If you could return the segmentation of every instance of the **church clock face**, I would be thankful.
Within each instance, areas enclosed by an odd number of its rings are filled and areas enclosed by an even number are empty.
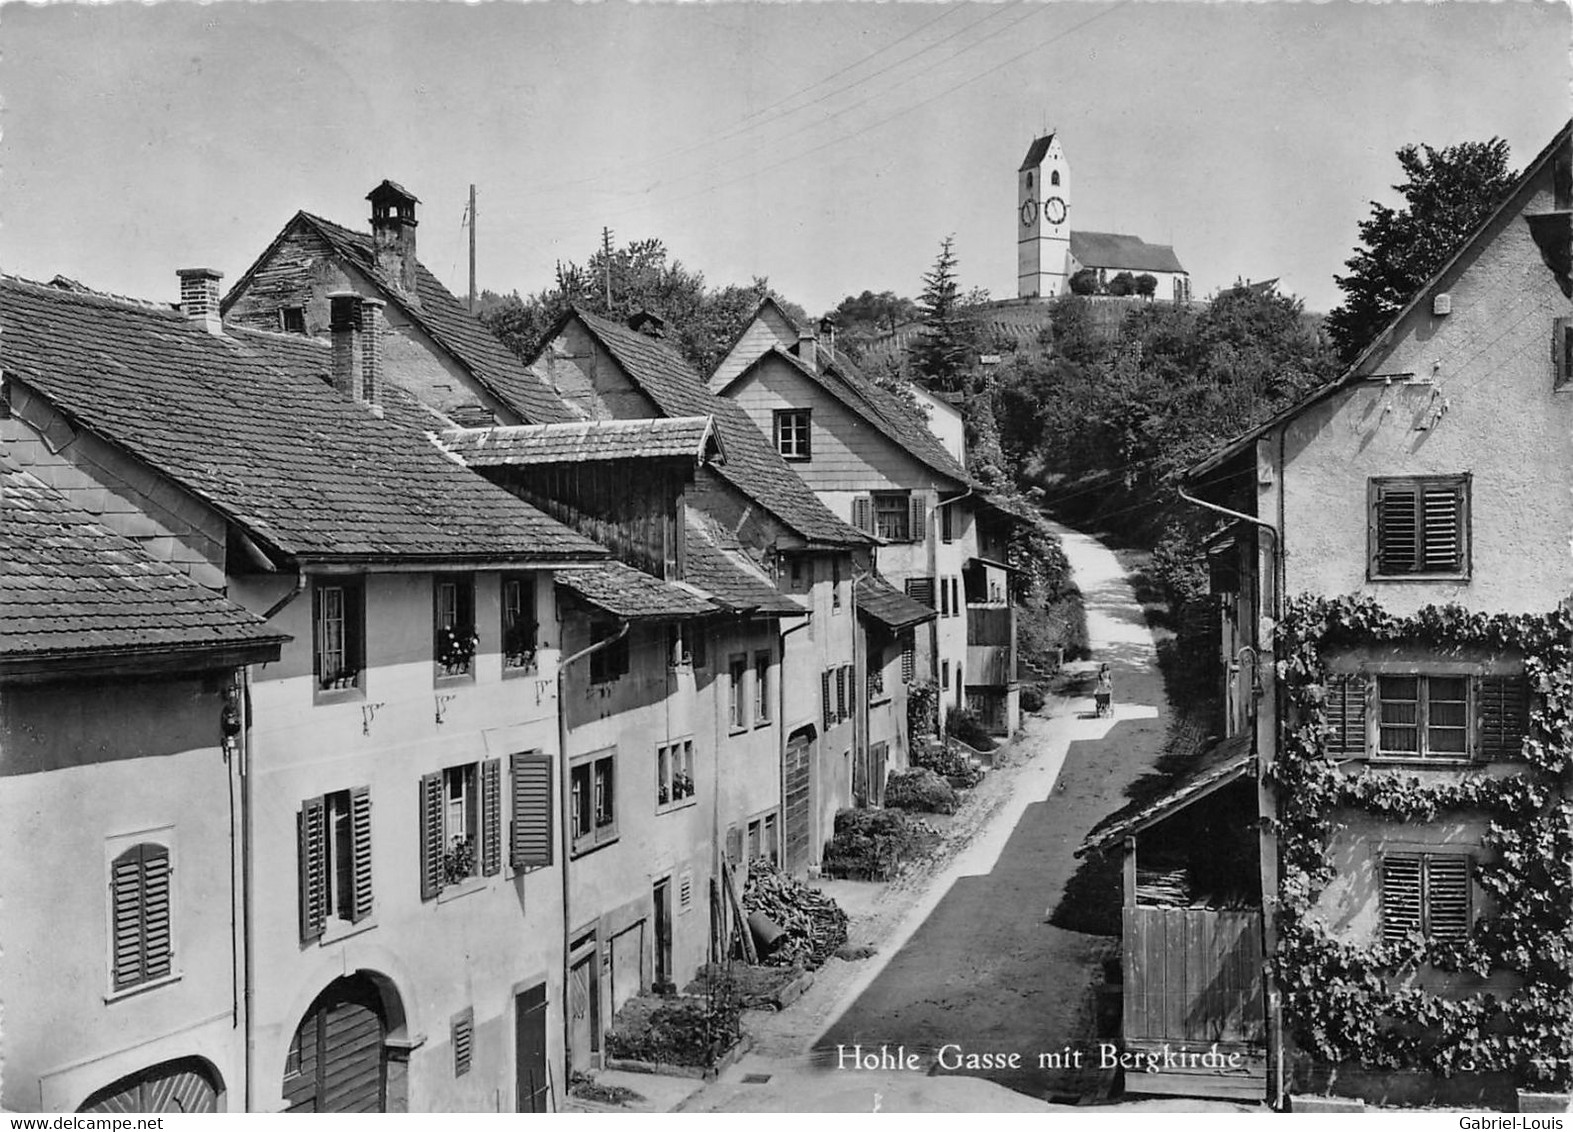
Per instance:
[[[1045,219],[1050,223],[1056,225],[1063,223],[1066,219],[1067,211],[1066,205],[1062,198],[1054,195],[1046,199],[1043,204],[1043,211]]]
[[[1022,224],[1025,226],[1030,226],[1034,223],[1037,213],[1037,201],[1030,199],[1023,202],[1020,212]]]

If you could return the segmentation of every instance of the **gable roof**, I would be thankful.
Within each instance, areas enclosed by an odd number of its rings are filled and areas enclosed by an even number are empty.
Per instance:
[[[439,446],[471,467],[520,466],[640,459],[702,461],[712,455],[723,458],[711,417],[684,417],[676,418],[589,420],[556,424],[445,429],[433,436]]]
[[[706,389],[701,379],[681,357],[660,342],[621,325],[575,307],[561,317],[536,354],[548,349],[570,319],[578,319],[645,395],[668,417],[711,416],[726,452],[726,462],[714,468],[716,474],[808,541],[838,546],[869,545],[874,539],[834,516],[781,457],[739,405]]]
[[[564,404],[423,265],[416,263],[416,302],[411,304],[377,266],[372,236],[300,210],[230,290],[220,305],[225,313],[296,225],[312,228],[339,254],[375,283],[387,299],[467,369],[496,398],[531,423],[542,424],[574,419]]]
[[[185,573],[148,555],[142,548],[72,505],[68,498],[0,455],[0,672],[24,658],[34,662],[59,662],[90,654],[167,654],[240,649],[238,662],[277,660],[281,642],[288,639],[247,610],[191,581]]]
[[[1135,235],[1079,231],[1073,229],[1070,238],[1070,254],[1084,267],[1136,271],[1185,272],[1171,246],[1150,244]]]
[[[5,345],[4,372],[38,393],[65,416],[168,476],[283,557],[316,558],[554,561],[603,559],[606,550],[440,454],[424,437],[345,399],[312,373],[307,349],[329,355],[326,344],[264,333],[214,335],[175,311],[0,277],[0,327]]]

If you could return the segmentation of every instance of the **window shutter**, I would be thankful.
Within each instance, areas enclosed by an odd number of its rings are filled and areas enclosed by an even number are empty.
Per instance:
[[[368,786],[361,786],[351,792],[351,811],[353,854],[353,901],[352,922],[358,922],[370,916],[373,902],[371,806]]]
[[[553,858],[552,833],[554,807],[552,793],[552,758],[539,752],[512,755],[512,814],[511,865],[517,870],[551,865]]]
[[[432,899],[440,892],[442,885],[443,829],[443,797],[442,776],[439,772],[423,775],[420,781],[420,812],[419,816],[421,899]]]
[[[1555,388],[1561,388],[1573,380],[1573,319],[1565,318],[1557,318],[1554,323],[1552,342],[1552,359]]]
[[[1521,757],[1523,740],[1528,728],[1529,693],[1527,681],[1520,675],[1496,675],[1483,677],[1479,680],[1477,695],[1479,736],[1478,753],[1482,759],[1516,759]]]
[[[849,665],[844,667],[844,681],[846,689],[847,713],[850,716],[856,713],[856,691],[855,666]]]
[[[1418,505],[1417,493],[1412,487],[1389,486],[1381,488],[1377,508],[1377,572],[1384,575],[1412,573],[1416,568],[1420,536],[1417,511]]]
[[[873,534],[872,503],[871,497],[866,495],[854,497],[852,515],[852,525],[859,530],[869,534]]]
[[[836,702],[836,718],[838,722],[844,720],[847,716],[845,677],[846,673],[844,667],[838,666],[834,671]]]
[[[921,495],[914,495],[909,499],[910,511],[910,540],[914,542],[925,542],[926,498]]]
[[[1422,914],[1422,857],[1414,854],[1385,854],[1382,859],[1382,887],[1381,891],[1382,939],[1384,943],[1401,943],[1410,931],[1423,931]]]
[[[138,844],[117,857],[111,867],[113,955],[113,986],[118,990],[169,974],[172,967],[171,882],[167,847],[154,844]]]
[[[1419,567],[1427,572],[1444,573],[1457,572],[1462,568],[1463,556],[1462,503],[1460,488],[1456,485],[1426,486],[1423,495],[1423,557]]]
[[[483,875],[496,875],[501,869],[501,759],[484,760],[481,766],[481,791],[482,829],[481,862]]]
[[[734,825],[728,828],[725,837],[725,851],[728,862],[735,865],[741,862],[743,849],[742,831],[738,826]]]
[[[171,883],[169,855],[166,847],[153,844],[145,844],[140,847],[142,852],[142,871],[144,958],[144,978],[153,979],[168,975],[172,968]]]
[[[824,726],[828,729],[834,722],[834,709],[831,690],[831,683],[832,675],[829,669],[822,672],[822,689],[823,719]]]
[[[1438,854],[1425,857],[1425,905],[1427,921],[1426,934],[1432,939],[1455,940],[1466,938],[1469,928],[1470,869],[1468,856],[1457,854]]]
[[[1367,702],[1369,683],[1364,675],[1353,674],[1329,679],[1327,686],[1327,717],[1332,730],[1328,748],[1331,752],[1354,756],[1364,755],[1367,751]]]
[[[321,689],[324,675],[321,656],[322,636],[322,595],[319,585],[312,585],[313,673],[316,679],[313,688]]]
[[[902,642],[901,661],[901,677],[904,683],[910,683],[915,677],[915,641],[910,635]]]
[[[454,1058],[454,1077],[466,1075],[471,1069],[473,1050],[474,1026],[473,1008],[467,1008],[451,1020],[451,1036]]]
[[[927,578],[911,578],[906,580],[905,587],[908,596],[932,609],[936,608],[934,598],[934,580],[931,576]]]
[[[301,941],[307,943],[322,936],[327,910],[326,812],[324,799],[320,796],[304,802],[297,816],[298,827],[299,915]]]

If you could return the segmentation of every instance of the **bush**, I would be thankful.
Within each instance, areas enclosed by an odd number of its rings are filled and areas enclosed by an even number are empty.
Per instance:
[[[1138,295],[1145,297],[1152,297],[1155,293],[1157,285],[1156,277],[1148,273],[1143,273],[1135,276],[1135,290]]]
[[[955,708],[947,716],[947,729],[950,735],[976,750],[985,752],[994,750],[998,745],[975,712],[965,708]]]
[[[963,788],[974,786],[983,776],[982,771],[971,762],[970,758],[952,745],[937,745],[931,748],[914,749],[910,757],[912,766],[929,769],[946,780],[958,780]]]
[[[1046,701],[1043,689],[1037,685],[1026,685],[1020,691],[1020,706],[1022,711],[1026,713],[1035,713],[1042,710]]]
[[[835,819],[833,836],[822,858],[822,867],[827,874],[862,879],[888,877],[902,860],[929,851],[939,840],[937,832],[921,820],[895,809],[845,809],[838,812]],[[892,783],[903,772],[891,775]],[[836,946],[845,940],[844,931]]]
[[[1107,293],[1113,296],[1129,296],[1135,292],[1135,280],[1130,272],[1120,272],[1110,279],[1107,285]]]
[[[721,993],[709,998],[682,998],[657,1006],[643,1019],[634,1017],[615,1027],[607,1036],[607,1052],[614,1057],[678,1065],[710,1067],[739,1039],[740,1007],[734,994]]]
[[[915,680],[908,688],[907,710],[910,737],[915,740],[921,737],[936,734],[937,728],[938,684],[931,680]]]
[[[1096,271],[1090,268],[1083,268],[1072,275],[1069,284],[1070,289],[1073,294],[1083,296],[1099,294],[1099,285]]]
[[[933,770],[925,767],[917,767],[909,770],[893,772],[888,776],[884,798],[886,806],[896,809],[948,814],[954,813],[959,803],[957,794],[947,781]]]

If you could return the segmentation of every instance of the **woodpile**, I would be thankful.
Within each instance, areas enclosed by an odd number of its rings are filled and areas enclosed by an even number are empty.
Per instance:
[[[775,966],[797,966],[813,971],[824,964],[847,939],[847,917],[833,899],[786,875],[761,857],[749,863],[748,878],[741,900],[744,911],[762,913],[782,929],[783,937],[770,953],[759,958],[762,963]]]

